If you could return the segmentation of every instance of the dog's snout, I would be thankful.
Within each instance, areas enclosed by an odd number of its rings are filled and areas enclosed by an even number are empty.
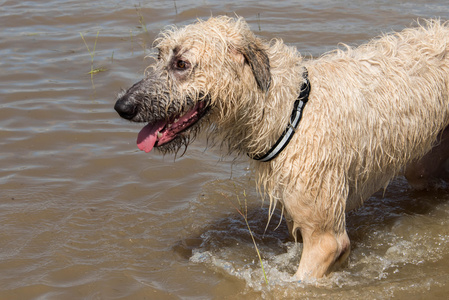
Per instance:
[[[117,100],[117,101],[114,107],[114,108],[121,117],[129,120],[133,119],[136,115],[138,111],[136,105],[127,100],[126,96],[124,96]]]

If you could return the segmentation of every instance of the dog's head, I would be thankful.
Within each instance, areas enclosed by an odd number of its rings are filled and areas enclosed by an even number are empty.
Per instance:
[[[147,68],[146,77],[119,96],[114,108],[123,118],[136,122],[144,122],[148,124],[139,133],[137,142],[140,149],[149,152],[155,147],[165,152],[171,150],[177,151],[182,145],[187,146],[203,123],[208,119],[219,125],[229,119],[228,115],[235,115],[237,111],[244,110],[240,100],[243,94],[260,93],[267,93],[271,82],[270,66],[265,44],[252,33],[244,20],[220,17],[194,23],[180,29],[172,28],[161,33],[155,44],[158,53],[154,63]]]

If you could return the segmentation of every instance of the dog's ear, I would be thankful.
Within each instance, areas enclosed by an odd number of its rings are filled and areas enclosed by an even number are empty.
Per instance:
[[[246,63],[250,66],[259,88],[264,92],[267,92],[270,86],[271,82],[271,76],[269,59],[267,54],[263,48],[258,45],[257,41],[251,41],[240,50],[243,55]]]

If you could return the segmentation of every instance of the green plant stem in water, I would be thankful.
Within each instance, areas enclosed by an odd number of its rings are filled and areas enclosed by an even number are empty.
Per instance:
[[[90,49],[82,33],[80,31],[80,35],[91,57],[91,71],[87,73],[91,75],[91,80],[93,89],[95,90],[95,87],[93,79],[93,75],[100,72],[106,71],[106,69],[104,68],[94,68],[94,60],[96,48],[96,46],[99,34],[100,31],[97,31],[97,34],[95,40],[94,46],[92,52]]]
[[[233,205],[241,216],[244,218],[246,224],[256,250],[264,277],[265,282],[267,285],[269,284],[263,264],[262,258],[253,234],[251,229],[249,225],[247,216],[248,216],[246,191],[243,191],[244,199],[244,207],[242,204],[240,198],[236,192],[238,203],[239,203],[240,209],[239,209]],[[241,212],[244,211],[245,213]]]
[[[141,11],[141,8],[136,5],[135,4],[136,11],[139,18],[139,22],[145,33],[149,33],[148,32],[144,18]]]

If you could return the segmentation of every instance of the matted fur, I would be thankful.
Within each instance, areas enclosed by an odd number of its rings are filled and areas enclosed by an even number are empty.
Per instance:
[[[300,229],[304,242],[304,250],[297,274],[297,278],[320,277],[328,273],[336,262],[345,259],[349,252],[349,241],[345,229],[345,212],[360,206],[367,197],[384,186],[408,164],[415,162],[432,149],[440,133],[447,127],[449,120],[449,99],[448,95],[449,63],[448,53],[449,29],[445,23],[435,20],[401,32],[382,36],[360,47],[334,51],[314,60],[305,60],[296,50],[277,39],[267,42],[256,37],[242,18],[218,17],[162,32],[154,44],[159,50],[159,58],[147,71],[147,78],[120,96],[117,103],[136,106],[136,116],[126,117],[134,121],[153,122],[157,119],[180,115],[200,101],[206,101],[210,111],[193,128],[179,134],[179,138],[170,144],[159,147],[162,152],[189,145],[186,140],[201,127],[210,130],[210,137],[231,153],[251,156],[264,153],[274,144],[288,124],[294,102],[304,82],[303,73],[307,68],[311,87],[311,93],[300,124],[290,143],[277,158],[269,162],[250,162],[256,171],[257,185],[268,195],[272,208],[278,202],[282,206],[293,235]],[[171,66],[181,59],[189,63],[188,73]]]

